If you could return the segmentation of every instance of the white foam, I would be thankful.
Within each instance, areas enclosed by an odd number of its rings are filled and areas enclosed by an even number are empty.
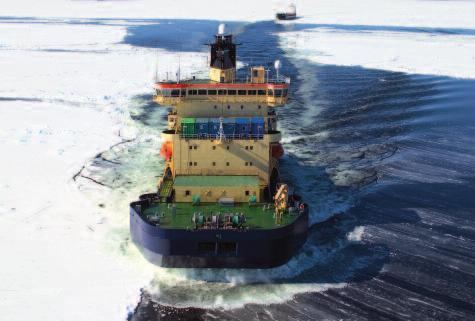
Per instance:
[[[347,234],[347,239],[350,241],[361,241],[364,233],[364,226],[359,226],[355,227],[353,231],[352,231]]]

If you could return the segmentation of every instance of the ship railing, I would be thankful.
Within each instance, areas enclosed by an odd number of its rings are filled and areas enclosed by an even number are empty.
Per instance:
[[[213,83],[220,84],[264,84],[262,85],[269,84],[290,84],[291,78],[284,75],[280,74],[278,75],[272,75],[272,77],[266,77],[262,83],[257,83],[250,78],[252,77],[236,77],[233,81],[224,83],[225,82],[213,82],[208,79],[200,79],[193,77],[182,79],[178,81],[168,80],[164,79],[160,81],[157,81],[157,83],[169,85],[178,84],[192,84],[196,85]]]
[[[260,134],[226,134],[222,136],[222,140],[226,141],[235,140],[260,140],[264,138],[264,133]],[[190,139],[213,140],[220,140],[221,136],[218,134],[204,134],[206,133],[198,134],[194,134],[180,133],[180,137],[186,139]]]
[[[237,170],[227,169],[200,168],[187,168],[182,170],[175,170],[175,176],[186,175],[193,175],[210,176],[217,175],[238,176],[259,176],[259,171],[255,169],[241,169]]]

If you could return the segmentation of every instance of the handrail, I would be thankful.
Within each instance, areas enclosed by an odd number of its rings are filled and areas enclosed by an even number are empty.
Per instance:
[[[174,169],[175,176],[191,175],[210,176],[216,175],[243,176],[241,175],[248,176],[255,176],[259,177],[259,171],[254,169],[242,169],[238,170],[226,169],[204,168],[185,168],[180,170]]]
[[[232,134],[224,135],[223,139],[226,140],[232,140],[230,139],[236,140],[240,139],[244,140],[249,139],[253,139],[255,140],[264,138],[265,133],[261,133],[263,134]],[[217,134],[192,134],[180,133],[180,137],[182,138],[189,139],[215,140],[219,140],[221,135]]]
[[[161,81],[157,81],[156,83],[161,84],[202,84],[220,84],[224,85],[229,84],[259,84],[263,85],[268,84],[290,84],[290,77],[283,75],[279,75],[279,77],[266,78],[264,83],[260,83],[252,82],[250,77],[245,77],[247,78],[241,77],[236,78],[231,82],[214,82],[208,79],[202,79],[192,78],[182,79],[179,81],[167,80],[165,79]]]
[[[173,96],[154,95],[153,98],[157,103],[162,104],[176,104],[185,100],[190,101],[198,101],[218,103],[236,103],[249,102],[253,103],[258,102],[265,103],[269,105],[282,105],[286,103],[288,97],[277,97],[264,95],[260,96],[245,96],[223,95],[211,95],[181,96],[171,97]]]

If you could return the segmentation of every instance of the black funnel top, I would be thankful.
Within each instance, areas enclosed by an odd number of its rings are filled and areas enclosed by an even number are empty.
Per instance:
[[[215,35],[215,43],[210,44],[211,48],[211,59],[210,66],[215,68],[224,69],[236,68],[236,46],[233,42],[232,35]]]

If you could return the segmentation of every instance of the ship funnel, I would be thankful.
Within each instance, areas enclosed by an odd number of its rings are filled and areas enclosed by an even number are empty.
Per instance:
[[[225,35],[225,25],[220,23],[218,30],[218,34],[215,35],[214,43],[208,44],[211,46],[210,65],[210,80],[217,82],[226,83],[233,82],[235,78],[236,60],[236,44],[233,43],[233,36],[230,34]]]
[[[221,23],[218,28],[218,34],[220,35],[224,35],[225,31],[225,24],[223,23]]]

